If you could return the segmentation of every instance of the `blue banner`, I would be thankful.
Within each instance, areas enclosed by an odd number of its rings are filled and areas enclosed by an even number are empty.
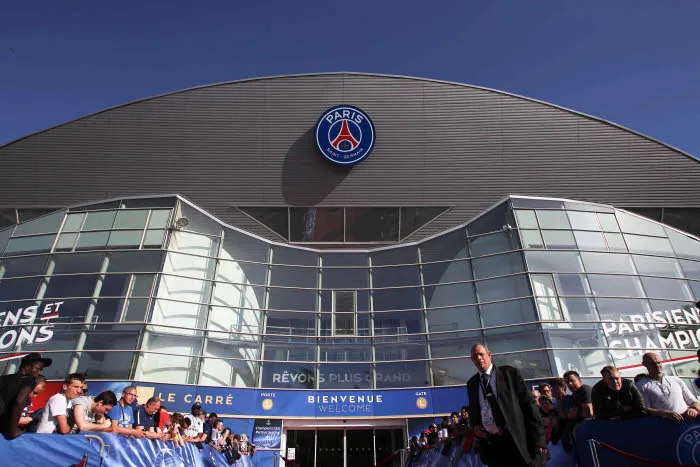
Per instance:
[[[459,411],[460,407],[467,403],[466,387],[454,387],[415,389],[377,390],[310,390],[226,388],[134,382],[94,382],[90,387],[92,395],[107,388],[113,391],[119,396],[125,386],[132,384],[137,387],[138,399],[142,403],[152,396],[159,396],[170,412],[174,411],[188,413],[193,403],[199,403],[207,413],[214,412],[223,417],[276,418],[297,417],[320,418],[330,417],[343,418],[360,418],[410,416],[428,416],[436,414],[448,414],[453,411]]]
[[[278,419],[256,419],[254,425],[252,436],[252,442],[256,447],[258,449],[280,449],[282,432],[282,420]]]
[[[584,424],[577,432],[576,455],[580,461],[580,465],[584,467],[594,466],[593,455],[597,455],[601,466],[613,465],[619,467],[642,465],[630,456],[636,456],[647,460],[646,464],[663,463],[686,465],[700,465],[700,423],[678,423],[658,417],[649,417],[625,421],[591,421]],[[589,440],[595,440],[594,453],[590,449]]]

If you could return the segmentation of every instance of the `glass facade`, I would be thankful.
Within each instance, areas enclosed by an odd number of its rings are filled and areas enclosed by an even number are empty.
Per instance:
[[[473,343],[486,342],[497,364],[517,365],[528,380],[557,376],[570,369],[597,380],[599,368],[610,363],[637,373],[642,353],[655,349],[668,363],[666,372],[693,379],[698,366],[694,355],[700,344],[700,316],[695,302],[700,299],[700,240],[656,222],[609,206],[537,198],[511,197],[463,226],[422,242],[359,250],[322,250],[266,241],[221,224],[181,198],[157,198],[116,201],[55,212],[0,231],[0,358],[36,349],[50,354],[55,363],[44,372],[52,379],[80,369],[92,380],[132,379],[149,382],[255,388],[324,389],[412,388],[463,385],[475,371],[467,355]],[[359,239],[370,226],[348,211],[342,217],[331,209],[326,213]],[[337,238],[335,231],[312,231],[296,220],[286,227],[296,240]],[[14,372],[17,359],[0,360],[1,371]]]

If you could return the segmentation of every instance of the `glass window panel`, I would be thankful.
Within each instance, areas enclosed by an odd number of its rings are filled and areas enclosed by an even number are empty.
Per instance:
[[[95,276],[57,276],[51,278],[48,282],[48,286],[45,293],[45,298],[78,297],[88,297],[92,296],[94,290],[96,278]]]
[[[296,208],[292,207],[289,212],[290,218],[290,241],[295,242],[344,242],[344,212],[343,208],[318,208],[314,207],[302,208]]]
[[[102,297],[117,297],[126,296],[127,294],[131,276],[127,274],[110,274],[105,276],[101,286],[99,295]]]
[[[264,307],[264,287],[247,285],[220,283],[215,283],[212,300],[212,304],[234,308],[249,308],[260,309]],[[274,289],[282,295],[274,294],[275,304],[286,305],[283,300],[285,291],[290,291],[286,296],[293,299],[287,306],[302,306],[298,298],[294,293],[297,292],[293,289]]]
[[[122,310],[126,300],[122,298],[101,298],[96,302],[93,318],[94,321],[103,322],[116,322],[120,320],[122,315]]]
[[[108,248],[137,248],[140,246],[141,240],[143,233],[142,231],[112,231],[109,238],[108,244]]]
[[[9,238],[11,234],[15,227],[11,227],[0,231],[0,256],[2,256],[2,254],[9,240]]]
[[[368,256],[364,253],[329,253],[325,254],[321,254],[323,267],[339,267],[368,266]]]
[[[28,278],[26,279],[6,279],[0,280],[0,301],[10,300],[27,299],[34,298],[39,284],[42,278]]]
[[[420,285],[420,278],[418,266],[402,266],[400,267],[385,267],[372,269],[372,279],[373,287],[377,288],[399,286],[405,286]]]
[[[267,334],[295,335],[302,336],[312,336],[316,335],[316,314],[312,313],[297,313],[274,311],[267,312],[266,331]]]
[[[552,275],[548,274],[532,274],[531,276],[533,287],[533,292],[536,297],[553,297],[557,296],[557,293]]]
[[[27,254],[32,253],[47,252],[51,250],[56,236],[52,234],[50,235],[42,235],[30,237],[10,238],[5,250],[5,256],[21,253]]]
[[[515,214],[517,221],[519,229],[538,229],[539,227],[535,214],[534,210],[515,210]]]
[[[59,236],[53,251],[69,251],[73,250],[78,234],[76,233],[64,233]]]
[[[625,234],[624,237],[631,252],[636,253],[644,253],[674,256],[674,253],[671,247],[669,240],[665,238],[655,237],[649,237]]]
[[[270,283],[274,286],[283,286],[307,288],[316,288],[319,271],[315,268],[307,268],[280,266],[272,266],[271,269]]]
[[[375,361],[404,360],[415,360],[427,358],[427,352],[425,336],[411,336],[411,339],[404,339],[400,342],[385,343],[375,342]]]
[[[610,233],[606,232],[604,235],[609,250],[614,251],[627,252],[627,247],[623,238],[622,234]]]
[[[482,327],[478,311],[476,306],[463,306],[457,307],[433,309],[427,310],[427,317],[429,332],[440,332],[467,329],[474,329]]]
[[[572,229],[577,230],[592,230],[599,231],[600,227],[596,214],[593,212],[569,211],[567,213]]]
[[[473,278],[471,266],[469,260],[456,261],[425,264],[422,266],[423,280],[425,284],[434,284],[472,280]]]
[[[457,305],[472,304],[476,303],[476,298],[473,283],[458,283],[456,284],[450,284],[425,287],[425,295],[426,307],[430,308]]]
[[[574,321],[595,321],[599,319],[594,300],[591,298],[561,297],[559,300],[565,317],[569,320]]]
[[[316,387],[316,365],[309,363],[286,363],[264,362],[262,366],[262,387],[271,388],[306,389],[312,389]]]
[[[240,210],[283,238],[288,240],[289,232],[288,208],[284,207],[239,207]]]
[[[455,358],[451,359],[433,360],[431,362],[433,381],[433,386],[465,385],[470,378],[477,372],[473,364],[469,358]]]
[[[367,288],[369,283],[368,280],[368,270],[363,268],[354,268],[350,269],[340,268],[324,268],[322,271],[322,287],[325,289],[348,289]]]
[[[543,351],[532,351],[501,355],[493,355],[493,365],[509,365],[519,369],[524,379],[528,379],[547,378],[551,377],[552,373],[547,352]]]
[[[498,232],[469,239],[469,247],[472,258],[473,257],[503,252],[520,249],[519,241],[517,238],[517,231],[513,230],[506,232]]]
[[[503,300],[528,296],[530,295],[530,288],[525,274],[516,276],[493,279],[484,280],[476,282],[476,289],[479,302],[485,302],[499,300]]]
[[[393,248],[377,251],[371,254],[371,258],[372,266],[398,265],[407,264],[414,264],[418,262],[417,255],[417,249],[414,247],[402,247],[400,248]]]
[[[608,350],[577,349],[575,350],[556,350],[552,351],[556,368],[555,373],[561,375],[570,370],[578,372],[581,377],[593,377],[600,378],[600,369],[608,365],[615,365]]]
[[[680,280],[646,277],[642,276],[641,280],[648,297],[681,300],[692,300],[693,298],[687,285],[686,281]]]
[[[333,290],[325,290],[321,291],[321,311],[327,313],[333,312],[333,296],[334,292],[341,289],[335,289]],[[358,312],[365,312],[369,311],[369,300],[370,292],[367,290],[356,290],[356,304]]]
[[[124,380],[129,380],[133,359],[137,358],[135,354],[131,352],[92,351],[94,352],[80,352],[79,368],[84,374],[88,374],[91,379]]]
[[[572,232],[564,230],[542,230],[542,235],[546,249],[576,249],[576,243]]]
[[[352,336],[356,334],[355,315],[354,313],[335,313],[333,317],[333,335],[338,336]]]
[[[81,227],[86,215],[85,213],[80,213],[76,214],[67,214],[62,230],[62,232],[78,232]]]
[[[155,301],[151,319],[151,324],[164,324],[173,327],[164,328],[164,332],[174,335],[183,336],[191,336],[200,334],[198,330],[206,327],[207,306],[195,303],[189,303],[160,299]],[[158,347],[150,347],[154,350]],[[157,325],[154,329],[158,329]]]
[[[205,213],[195,207],[188,204],[186,202],[180,201],[178,204],[180,210],[175,213],[174,217],[176,221],[180,217],[185,217],[188,221],[187,230],[211,235],[220,236],[221,234],[221,225],[214,219]],[[286,208],[282,208],[286,212]],[[285,231],[285,238],[286,236],[286,229]]]
[[[694,296],[694,299],[700,301],[700,282],[694,281],[689,281],[689,285]]]
[[[455,332],[438,334],[430,336],[431,358],[445,358],[462,356],[463,357],[469,357],[471,347],[476,344],[484,342],[481,332],[477,331],[453,333]]]
[[[87,219],[86,219],[82,229],[83,231],[100,230],[107,230],[112,228],[115,219],[116,211],[102,211],[98,212],[93,212],[87,213]]]
[[[554,277],[560,295],[591,295],[591,291],[588,285],[585,275],[571,274],[555,274]]]
[[[644,297],[638,277],[625,276],[603,275],[588,275],[588,280],[591,288],[594,295],[599,296]]]
[[[143,242],[143,248],[159,248],[162,246],[165,234],[165,230],[147,230]]]
[[[277,361],[307,361],[312,362],[316,360],[316,347],[314,344],[304,343],[294,343],[288,342],[274,343],[277,339],[266,341],[263,359]]]
[[[583,266],[578,252],[543,252],[527,251],[525,255],[527,262],[529,271],[534,272],[583,272]]]
[[[386,335],[391,336],[409,334],[413,334],[425,332],[424,327],[423,312],[418,310],[413,311],[390,312],[374,313],[374,332],[375,336],[380,335]]]
[[[422,304],[421,300],[419,287],[408,287],[410,288],[390,289],[382,289],[373,291],[373,306],[375,311],[407,309],[417,309],[422,308]]]
[[[598,218],[602,227],[604,231],[609,232],[619,232],[620,229],[615,218],[614,214],[597,213]]]
[[[367,336],[371,334],[371,327],[369,323],[369,313],[358,313],[356,316],[356,335],[361,336]],[[325,313],[321,315],[320,322],[320,336],[332,336],[334,331],[332,326],[333,322],[332,315],[329,313]]]
[[[107,244],[109,237],[110,232],[82,232],[79,236],[78,241],[75,248],[77,250],[104,249]]]
[[[202,385],[219,386],[256,387],[260,363],[251,360],[258,357],[258,346],[231,346],[229,341],[216,341],[210,339],[207,344],[204,356],[213,358],[202,358],[201,363],[200,374],[198,383]]]
[[[127,208],[156,208],[173,207],[178,200],[174,197],[154,198],[150,197],[148,198],[126,198],[120,201],[122,205]]]
[[[700,235],[700,208],[664,208],[663,213],[663,222],[668,225],[675,227],[685,232],[692,233],[696,235]]]
[[[131,297],[146,297],[150,296],[153,284],[153,281],[155,276],[151,274],[147,275],[133,275],[133,283],[131,293]]]
[[[532,299],[524,299],[480,305],[482,320],[485,327],[505,325],[519,323],[536,321],[535,312]]]
[[[178,251],[194,255],[216,257],[219,249],[219,238],[205,235],[182,231],[175,231],[172,235],[169,244],[169,249]]]
[[[579,249],[582,250],[607,250],[607,245],[603,237],[603,234],[599,232],[583,231],[574,231],[574,235]]]
[[[87,350],[107,351],[118,350],[137,350],[138,340],[142,326],[108,325],[98,325],[87,334],[84,348]]]
[[[662,225],[641,217],[617,210],[616,215],[622,232],[625,233],[659,236],[664,237],[665,235],[664,229]]]
[[[434,219],[449,208],[445,207],[401,207],[400,212],[401,224],[400,228],[401,238],[403,239],[410,235]]]
[[[515,352],[519,351],[544,348],[545,347],[542,333],[536,325],[524,325],[520,326],[508,327],[485,330],[484,332],[485,342],[491,352],[495,354],[505,352]]]
[[[651,312],[648,301],[646,300],[616,298],[594,298],[601,320],[619,321],[622,315],[628,316],[635,315],[645,316],[646,313]]]
[[[508,224],[509,212],[509,203],[507,201],[493,208],[468,224],[467,229],[469,236],[474,236],[492,232],[501,231],[504,225]]]
[[[428,365],[424,360],[417,362],[404,362],[378,363],[375,365],[376,377],[376,388],[396,388],[429,386]]]
[[[263,264],[228,261],[221,260],[216,271],[216,280],[231,283],[265,285],[268,266]],[[209,266],[207,266],[206,271],[210,271]]]
[[[700,260],[700,241],[667,228],[666,230],[669,239],[677,256],[687,258],[696,259]]]
[[[652,275],[683,278],[680,267],[677,259],[635,255],[633,257],[639,274],[648,275]]]
[[[346,208],[346,242],[375,242],[398,241],[399,225],[399,208],[385,208],[374,207],[370,208]]]
[[[587,272],[612,273],[617,273],[634,274],[635,272],[630,256],[625,254],[596,253],[586,252],[582,252],[581,256],[584,265]]]
[[[267,243],[261,240],[252,237],[243,233],[230,229],[225,229],[223,247],[221,253],[221,259],[235,259],[249,261],[259,262],[263,263],[268,262],[269,251],[269,247]]]
[[[566,211],[558,210],[538,210],[536,211],[540,226],[543,229],[571,229],[567,216]]]
[[[20,217],[20,224],[16,226],[13,235],[14,237],[28,235],[32,235],[48,233],[57,233],[64,218],[65,211],[59,211],[52,214],[46,215],[27,222],[22,223],[22,219]]]
[[[510,253],[472,259],[472,265],[476,279],[506,275],[525,271],[521,253]]]
[[[325,363],[319,365],[319,389],[367,389],[372,387],[372,373],[370,364]]]
[[[166,275],[162,275],[158,289],[158,297],[195,303],[208,303],[212,285],[211,281],[204,281],[183,277],[179,277]]]
[[[525,248],[540,249],[544,248],[544,243],[541,235],[539,230],[521,230],[521,236],[524,247]]]
[[[3,278],[43,275],[46,269],[46,262],[48,257],[44,254],[39,256],[33,256],[8,259],[3,260],[0,265],[4,265],[5,270]]]
[[[165,229],[167,226],[168,220],[170,216],[171,210],[167,209],[168,210],[152,210],[148,223],[148,229]]]
[[[700,262],[687,260],[680,260],[680,262],[686,277],[688,278],[700,280]]]
[[[143,343],[143,350],[147,352],[140,355],[134,380],[155,380],[163,383],[180,384],[194,384],[197,376],[197,364],[202,344],[202,338],[191,338],[180,335],[171,335],[146,332]]]
[[[113,229],[144,229],[148,215],[148,210],[118,210]]]
[[[312,311],[316,310],[317,291],[313,290],[281,289],[283,288],[269,288],[269,309]]]
[[[149,298],[129,298],[126,302],[124,314],[122,321],[129,322],[142,322],[146,321],[149,302]]]
[[[285,247],[274,247],[273,254],[273,264],[310,266],[317,266],[319,261],[318,254],[314,252],[295,248]]]
[[[260,337],[249,335],[262,333],[263,321],[262,311],[252,309],[217,306],[212,306],[209,313],[208,328],[219,332],[210,331],[209,336],[213,338],[226,339],[232,342],[238,342],[242,341],[251,342],[255,342],[259,341]]]
[[[464,229],[460,228],[423,243],[420,248],[422,262],[428,262],[464,258],[467,256],[466,251],[466,235]]]
[[[158,251],[144,251],[140,252],[112,252],[108,253],[109,261],[107,272],[159,272],[161,269],[162,253]]]

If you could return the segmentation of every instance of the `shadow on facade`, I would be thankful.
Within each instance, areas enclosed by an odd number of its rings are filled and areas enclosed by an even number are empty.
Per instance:
[[[282,183],[282,193],[286,203],[293,206],[313,206],[324,200],[350,173],[353,168],[336,166],[326,160],[319,154],[314,142],[314,129],[310,128],[300,136],[288,150],[283,162]]]

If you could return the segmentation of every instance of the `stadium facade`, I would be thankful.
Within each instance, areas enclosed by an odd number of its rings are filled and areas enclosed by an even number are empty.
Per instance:
[[[45,373],[56,380],[73,371],[87,372],[91,387],[119,387],[134,380],[143,396],[160,394],[171,409],[186,410],[194,401],[230,419],[235,430],[269,433],[270,449],[300,448],[301,465],[374,465],[431,418],[457,409],[466,402],[465,382],[475,371],[467,355],[472,343],[486,342],[497,364],[515,365],[532,384],[572,369],[594,382],[602,365],[614,364],[631,376],[640,372],[641,353],[654,349],[666,362],[666,373],[679,375],[693,388],[700,337],[700,196],[700,162],[677,149],[609,122],[527,98],[473,86],[406,77],[337,73],[255,79],[200,87],[119,106],[34,134],[0,147],[0,339],[0,370],[14,372],[19,356],[39,349],[55,360]],[[337,112],[339,124],[322,118],[335,106],[357,110],[367,119]],[[353,165],[331,160],[344,154],[359,160]],[[336,149],[329,157],[319,136]]]

